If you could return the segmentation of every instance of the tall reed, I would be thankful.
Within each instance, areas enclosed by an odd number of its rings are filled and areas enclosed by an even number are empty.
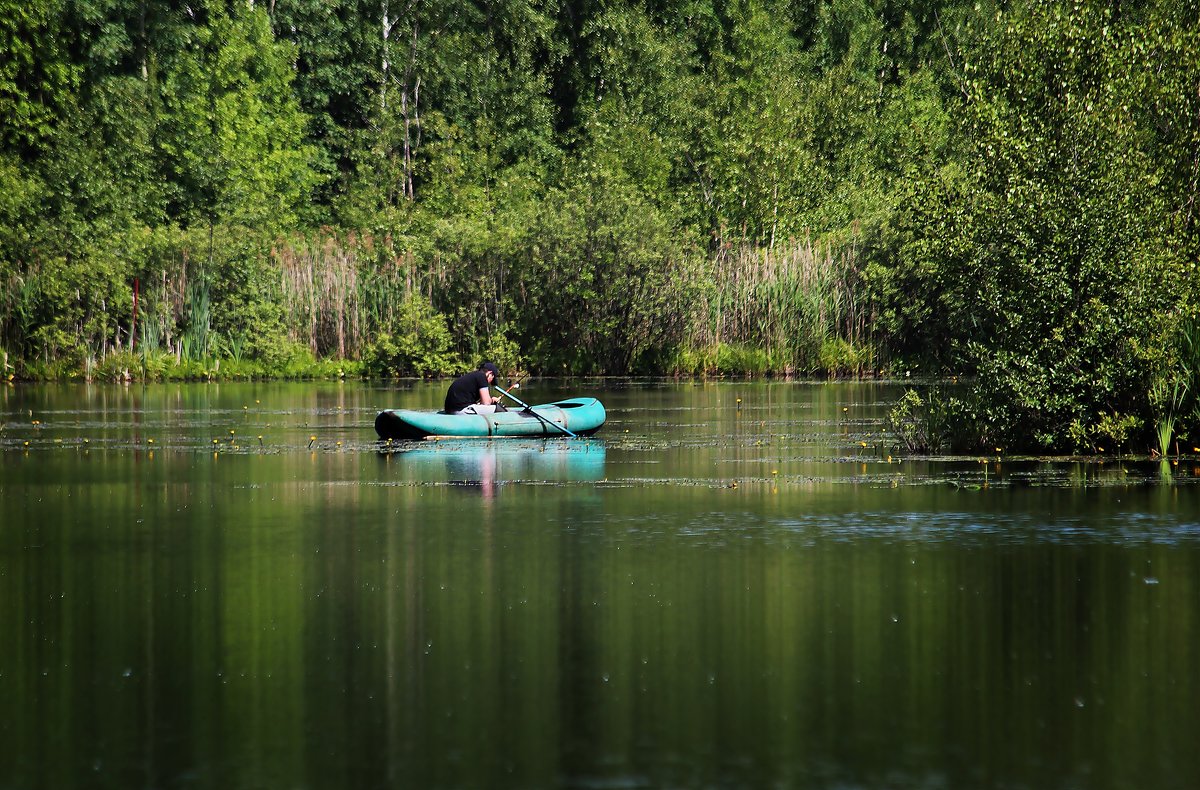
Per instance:
[[[1156,415],[1155,426],[1159,454],[1165,457],[1168,453],[1181,417],[1186,425],[1195,431],[1196,416],[1200,416],[1196,398],[1200,391],[1200,316],[1185,316],[1174,324],[1174,346],[1176,357],[1172,366],[1163,378],[1156,380],[1150,388],[1150,403]]]
[[[1158,446],[1158,452],[1160,456],[1165,457],[1169,454],[1170,444],[1174,434],[1175,419],[1173,415],[1168,415],[1159,419],[1156,426]]]
[[[280,266],[282,303],[285,321],[293,340],[306,344],[316,356],[334,354],[340,357],[346,357],[349,333],[352,339],[356,333],[358,316],[355,295],[357,283],[357,263],[355,255],[331,238],[310,242],[302,241],[276,249],[275,256]]]
[[[279,266],[281,294],[285,322],[294,341],[304,343],[318,356],[357,357],[372,340],[395,323],[405,300],[418,291],[421,280],[412,253],[397,253],[387,240],[378,243],[374,238],[351,236],[343,238],[328,237],[312,239],[296,238],[276,248],[273,254]]]
[[[1189,382],[1181,376],[1171,382],[1159,381],[1151,388],[1151,402],[1156,404],[1158,415],[1155,426],[1156,430],[1159,454],[1164,457],[1168,455],[1171,441],[1175,434],[1175,428],[1190,389]]]
[[[822,348],[835,339],[853,348],[868,342],[869,305],[861,290],[857,266],[857,250],[853,245],[837,248],[830,244],[816,245],[810,238],[781,247],[761,248],[747,246],[722,248],[710,260],[708,276],[712,284],[700,309],[691,336],[692,346],[717,348],[723,345],[743,345],[758,348],[785,365],[785,372],[812,372],[829,364],[822,357]]]
[[[199,361],[209,357],[213,347],[210,341],[211,315],[210,309],[211,305],[209,284],[202,271],[200,276],[186,284],[186,302],[183,315],[184,328],[177,351],[177,358],[181,361]]]
[[[177,361],[201,361],[209,354],[210,344],[207,336],[211,327],[211,289],[203,263],[195,263],[204,259],[192,254],[196,241],[181,233],[164,242],[162,247],[147,252],[142,264],[143,269],[138,314],[138,349],[147,352],[166,352],[176,357]]]

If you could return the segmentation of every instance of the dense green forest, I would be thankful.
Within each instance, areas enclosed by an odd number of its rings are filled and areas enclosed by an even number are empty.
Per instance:
[[[489,356],[507,367],[552,374],[959,375],[965,386],[915,388],[897,407],[893,427],[913,450],[955,445],[1090,449],[1111,445],[1167,450],[1200,439],[1200,324],[1196,267],[1200,255],[1200,0],[1081,2],[962,0],[310,0],[0,0],[0,361],[5,377],[122,379],[264,375],[429,375],[450,372]]]

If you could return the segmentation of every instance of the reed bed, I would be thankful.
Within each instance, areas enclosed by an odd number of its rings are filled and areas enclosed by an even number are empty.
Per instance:
[[[405,301],[418,291],[419,276],[414,256],[410,252],[395,253],[390,244],[377,244],[371,237],[351,237],[343,238],[296,239],[276,249],[272,255],[279,266],[281,297],[285,321],[291,340],[305,344],[318,357],[356,358],[378,333],[395,324]]]
[[[501,259],[489,258],[487,266],[446,255],[419,255],[386,238],[326,233],[287,238],[269,247],[229,229],[219,234],[215,250],[207,234],[187,230],[156,235],[128,253],[140,288],[134,349],[126,337],[133,323],[128,307],[111,313],[105,334],[84,338],[86,375],[102,375],[109,355],[173,356],[175,363],[207,371],[219,358],[229,362],[267,358],[263,350],[281,349],[264,370],[288,364],[288,345],[309,350],[315,359],[359,360],[381,336],[409,334],[414,313],[406,307],[418,296],[446,317],[476,316],[489,304],[517,327],[528,317],[516,314],[530,308],[550,314],[562,305],[501,302],[500,291],[488,287]],[[868,306],[861,294],[856,249],[806,240],[773,248],[727,247],[698,264],[685,298],[666,293],[679,284],[670,277],[642,300],[657,306],[650,321],[690,328],[654,341],[669,347],[645,349],[649,372],[752,372],[756,373],[857,372],[857,348],[868,344]],[[4,348],[35,346],[39,281],[35,273],[13,280],[0,301],[0,320],[10,341]],[[583,336],[598,330],[591,317],[571,314],[562,316],[563,325]],[[672,366],[668,353],[681,341],[694,361]],[[509,290],[520,293],[525,284],[515,277]],[[263,307],[244,311],[232,299]],[[267,335],[279,338],[273,347]],[[538,267],[513,267],[518,272]]]
[[[141,284],[137,321],[137,349],[145,353],[164,352],[173,355],[177,361],[195,361],[208,357],[213,350],[210,342],[211,306],[210,288],[202,259],[193,258],[186,246],[180,246],[152,263],[156,271],[150,280]]]
[[[724,247],[710,260],[710,287],[700,307],[690,341],[693,348],[750,347],[762,350],[776,372],[812,372],[831,367],[862,366],[855,350],[868,346],[870,302],[863,294],[857,263],[857,249],[853,244],[839,248],[807,239],[772,248]],[[842,362],[829,358],[830,347],[840,346],[850,358]]]
[[[349,347],[353,347],[362,333],[357,307],[358,269],[357,257],[334,239],[328,238],[311,243],[291,244],[275,250],[274,257],[280,268],[281,298],[285,322],[292,340],[306,344],[316,356],[333,355],[344,359]]]

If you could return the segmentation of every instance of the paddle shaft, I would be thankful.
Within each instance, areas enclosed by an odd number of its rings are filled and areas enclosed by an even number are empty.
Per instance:
[[[576,434],[572,432],[564,426],[550,420],[534,410],[531,406],[497,385],[491,385],[500,392],[526,409],[545,424],[556,428],[572,438],[578,438]]]

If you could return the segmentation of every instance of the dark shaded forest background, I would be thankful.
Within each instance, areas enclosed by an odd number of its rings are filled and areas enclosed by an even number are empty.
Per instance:
[[[0,0],[0,361],[6,378],[142,378],[317,374],[436,375],[488,358],[542,374],[961,375],[968,388],[918,387],[897,407],[896,429],[913,446],[1012,444],[1049,448],[1137,442],[1164,451],[1197,432],[1200,143],[1200,1],[1135,2],[775,0],[273,0]]]

